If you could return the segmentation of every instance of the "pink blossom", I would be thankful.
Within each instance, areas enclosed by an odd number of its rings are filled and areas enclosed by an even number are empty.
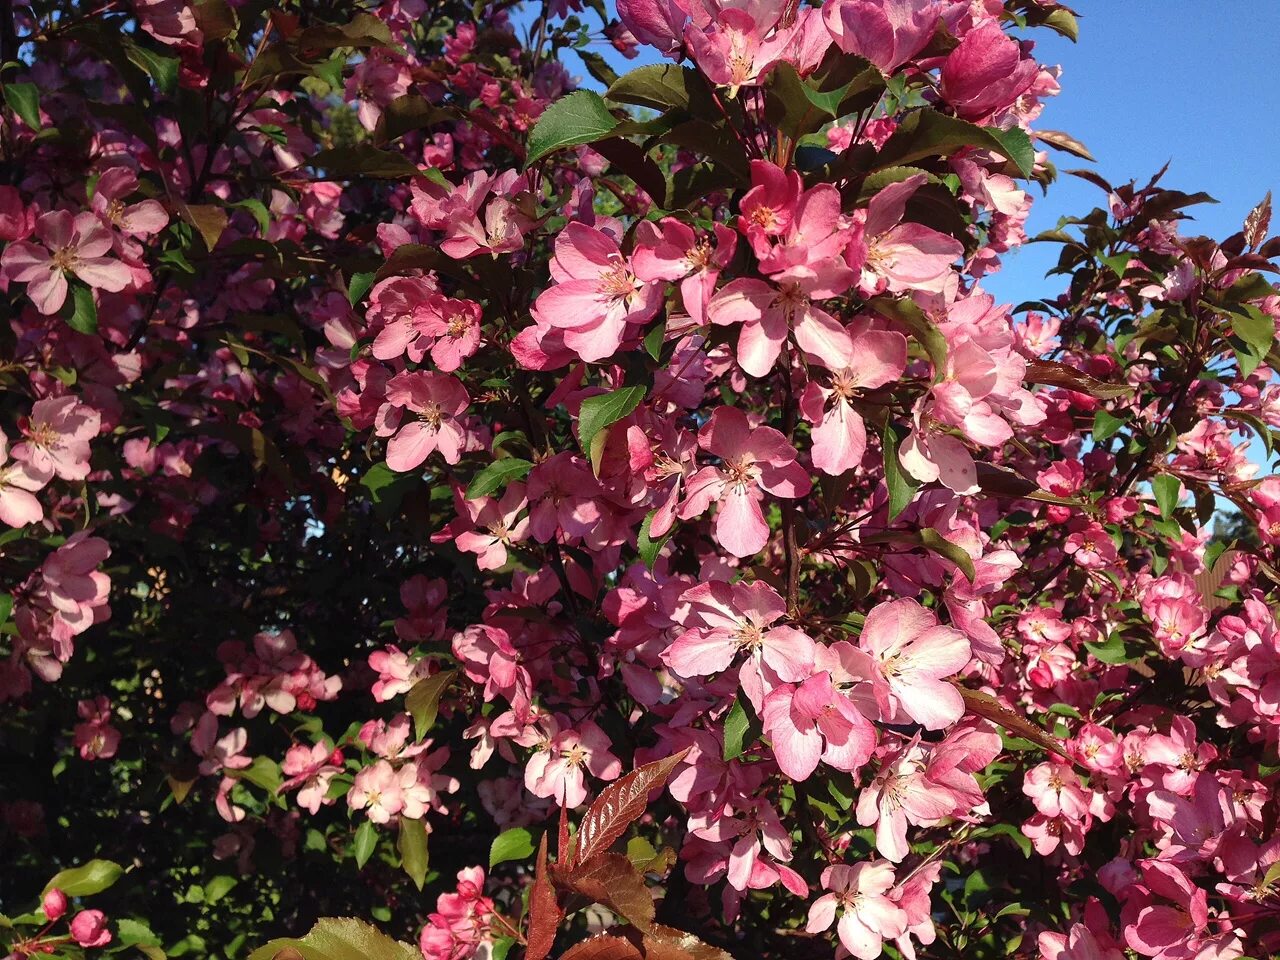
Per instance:
[[[478,955],[480,948],[492,939],[494,904],[490,898],[483,896],[485,877],[483,869],[477,866],[458,871],[456,892],[441,893],[437,899],[435,912],[431,913],[419,937],[419,946],[425,960],[463,960]]]
[[[762,715],[764,733],[770,738],[779,767],[791,779],[801,781],[807,779],[820,761],[840,770],[856,771],[869,760],[875,746],[875,733],[870,723],[849,700],[837,692],[828,673],[823,672],[805,680],[797,686],[789,683],[778,686],[764,700]]]
[[[677,0],[618,0],[617,11],[620,19],[639,42],[655,47],[663,56],[673,59],[680,59],[677,53],[683,49],[683,26],[689,16]]]
[[[91,288],[117,292],[128,286],[133,275],[124,263],[106,256],[113,246],[112,232],[95,213],[83,212],[74,216],[64,209],[42,214],[36,223],[35,234],[40,243],[24,240],[9,244],[0,256],[0,268],[9,279],[28,284],[27,293],[41,314],[55,314],[65,302],[68,289],[67,273],[73,274]]]
[[[931,730],[940,729],[958,720],[965,710],[960,693],[946,679],[961,670],[972,656],[970,644],[964,634],[952,628],[940,626],[936,614],[912,600],[902,599],[880,604],[867,613],[858,645],[873,657],[879,676],[873,689],[887,719],[902,713]]]
[[[525,785],[536,797],[553,798],[562,806],[575,809],[583,804],[587,796],[585,771],[600,779],[615,780],[622,772],[621,761],[609,750],[610,740],[597,725],[585,720],[575,728],[563,730],[541,744],[525,768]]]
[[[364,810],[368,819],[374,823],[385,824],[404,808],[404,785],[395,768],[386,759],[379,759],[370,766],[365,767],[356,774],[353,784],[347,795],[348,806],[353,810]]]
[[[375,701],[385,702],[407,692],[421,679],[430,673],[431,661],[427,659],[411,660],[409,656],[393,644],[372,653],[368,657],[369,667],[378,673],[378,680],[372,685],[372,693]]]
[[[321,805],[334,802],[326,797],[333,777],[342,772],[342,754],[322,742],[309,747],[303,744],[296,744],[290,747],[281,765],[281,769],[286,778],[280,788],[281,792],[298,788],[297,802],[299,806],[314,815],[318,812]]]
[[[851,361],[849,365],[832,373],[828,387],[815,379],[807,385],[800,401],[802,416],[815,425],[812,434],[812,460],[816,468],[832,476],[838,476],[860,465],[866,450],[866,431],[862,417],[853,405],[860,391],[875,389],[898,379],[905,369],[907,357],[907,339],[897,332],[870,330],[851,327]]]
[[[52,464],[41,469],[33,463],[17,460],[9,461],[8,439],[0,431],[0,521],[11,527],[21,527],[41,521],[44,515],[43,506],[35,494],[51,480],[53,475]]]
[[[0,185],[0,240],[7,241],[24,240],[34,231],[37,215],[37,209],[25,205],[20,194],[16,188],[8,185]]]
[[[873,63],[887,76],[893,73],[897,67],[918,54],[932,39],[943,5],[937,0],[837,0],[822,7],[824,22],[841,51],[858,55]]]
[[[1031,799],[1040,813],[1051,818],[1063,817],[1078,821],[1085,819],[1089,813],[1089,797],[1076,774],[1067,764],[1059,762],[1047,762],[1039,764],[1026,773],[1023,783],[1023,792]]]
[[[737,557],[749,557],[760,551],[768,541],[769,531],[760,503],[766,491],[780,497],[794,498],[806,495],[812,486],[808,474],[796,461],[796,451],[780,432],[769,427],[751,427],[744,412],[734,407],[718,407],[698,434],[699,446],[722,461],[720,465],[703,468],[689,480],[686,500],[680,511],[682,520],[700,516],[714,502],[719,504],[714,529],[717,542]]]
[[[41,909],[48,921],[54,922],[60,919],[67,911],[69,904],[67,896],[61,889],[54,887],[45,892],[42,898]]]
[[[92,204],[93,210],[103,219],[125,235],[135,237],[145,237],[160,232],[169,223],[169,216],[158,200],[146,199],[129,205],[124,199],[138,190],[138,180],[136,175],[129,167],[117,166],[105,171],[96,183]]]
[[[505,565],[508,559],[508,548],[526,538],[529,526],[529,518],[520,516],[527,504],[524,484],[514,483],[508,485],[500,500],[489,497],[463,501],[464,515],[459,518],[455,544],[459,550],[475,554],[477,568],[481,570],[495,570]]]
[[[35,402],[25,428],[25,440],[13,448],[14,459],[26,461],[39,473],[50,471],[62,479],[74,481],[82,480],[89,474],[90,442],[100,431],[101,419],[97,410],[80,402],[72,396],[46,398]]]
[[[867,295],[884,291],[942,293],[953,280],[954,266],[963,254],[963,245],[954,238],[918,223],[903,222],[908,202],[926,182],[924,175],[918,174],[903,181],[884,187],[872,197],[865,212],[861,212],[860,230],[850,242],[845,254],[848,265],[861,275],[859,290]]]
[[[1063,544],[1063,552],[1072,557],[1075,563],[1086,569],[1101,569],[1115,562],[1118,556],[1117,548],[1105,528],[1095,522],[1079,518],[1070,523],[1072,531]]]
[[[1010,105],[1032,85],[1039,69],[1034,60],[1026,58],[1019,42],[1005,34],[999,23],[990,20],[968,32],[957,47],[948,55],[941,69],[941,96],[965,119],[980,120]]]
[[[695,323],[701,324],[720,273],[734,257],[737,240],[736,235],[721,223],[714,226],[714,248],[709,238],[701,237],[690,226],[668,216],[658,224],[643,220],[637,229],[636,244],[632,259],[637,278],[646,283],[658,281],[679,281],[683,306]]]
[[[107,918],[101,910],[82,910],[73,917],[69,925],[71,936],[81,947],[90,948],[103,947],[110,943],[113,938],[111,933],[107,927]]]
[[[907,824],[933,825],[952,813],[956,806],[956,799],[950,789],[929,776],[930,758],[921,747],[913,743],[897,755],[884,760],[871,786],[861,791],[856,808],[857,822],[863,826],[875,826],[876,849],[892,862],[901,862],[911,850],[906,836]]]
[[[116,754],[121,738],[120,732],[111,725],[112,714],[110,702],[107,697],[100,695],[91,700],[87,699],[79,701],[77,712],[83,722],[76,725],[74,729],[74,741],[81,758],[86,760],[109,759]]]
[[[410,471],[421,465],[432,452],[439,450],[446,463],[455,464],[460,458],[465,442],[465,430],[458,419],[468,407],[470,400],[461,383],[451,375],[424,372],[401,373],[387,382],[387,401],[378,412],[377,435],[390,438],[387,444],[387,466],[398,472]],[[406,411],[414,418],[404,423]]]
[[[1108,941],[1100,942],[1091,929],[1083,923],[1077,923],[1072,925],[1067,935],[1045,930],[1040,934],[1037,942],[1042,960],[1123,960],[1123,952]]]
[[[822,884],[829,892],[819,897],[810,907],[806,929],[810,934],[826,930],[835,921],[841,945],[859,960],[873,960],[882,953],[882,940],[900,937],[906,930],[907,916],[887,894],[894,884],[895,874],[893,866],[885,861],[870,861],[851,865],[837,864],[825,868],[822,875]],[[838,909],[841,916],[836,920]]]
[[[573,221],[557,237],[550,272],[555,283],[539,296],[531,311],[539,325],[563,330],[564,344],[584,361],[599,361],[615,353],[628,333],[628,324],[639,325],[653,318],[662,302],[661,285],[640,281],[630,260],[622,254],[615,239],[601,229]]]
[[[812,639],[793,627],[774,624],[786,614],[785,602],[775,590],[762,581],[729,583],[712,580],[693,587],[682,594],[681,603],[688,606],[681,621],[685,629],[662,654],[662,660],[680,676],[688,678],[711,675],[726,670],[741,653],[748,656],[739,671],[740,683],[758,710],[762,708],[766,693],[780,682],[800,682],[808,677],[813,668],[815,647]]]

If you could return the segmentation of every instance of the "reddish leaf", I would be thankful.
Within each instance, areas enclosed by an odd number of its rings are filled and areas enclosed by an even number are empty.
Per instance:
[[[677,929],[655,924],[645,935],[642,942],[645,960],[733,960],[732,956],[724,950],[707,944],[692,934]]]
[[[557,873],[555,880],[561,885],[607,907],[641,930],[649,930],[654,918],[654,905],[643,877],[624,854],[604,853],[582,863],[566,874]]]
[[[1036,130],[1034,134],[1035,138],[1057,149],[1089,161],[1097,160],[1083,143],[1069,134],[1060,131],[1048,130]]]
[[[547,835],[543,833],[537,857],[535,881],[530,891],[529,902],[529,920],[527,934],[526,960],[543,960],[549,955],[555,939],[558,927],[564,915],[557,898],[555,889],[548,875],[547,862]]]
[[[966,688],[953,681],[964,701],[967,713],[984,718],[1002,727],[1010,732],[1068,760],[1072,759],[1060,742],[1025,717],[1006,707],[989,694]]]
[[[689,752],[687,748],[679,753],[639,767],[605,788],[591,805],[579,827],[577,848],[570,864],[583,863],[604,852],[624,833],[630,824],[644,814],[650,791],[662,786],[675,768]]]
[[[638,947],[628,939],[607,934],[601,934],[572,947],[561,956],[560,960],[644,960],[644,955]]]
[[[1244,233],[1246,241],[1249,247],[1256,248],[1262,245],[1266,239],[1270,224],[1272,213],[1272,196],[1269,190],[1263,200],[1251,210],[1244,223]]]
[[[1127,385],[1106,383],[1067,365],[1056,361],[1032,360],[1027,366],[1025,380],[1029,382],[1061,387],[1102,399],[1107,399],[1126,396],[1133,392],[1133,388]]]

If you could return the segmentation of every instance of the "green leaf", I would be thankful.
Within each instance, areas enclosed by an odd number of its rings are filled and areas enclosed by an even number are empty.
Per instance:
[[[647,394],[644,386],[623,387],[606,394],[589,397],[582,402],[579,413],[579,441],[584,451],[590,454],[592,442],[601,431],[633,412]]]
[[[983,128],[1000,144],[1000,152],[1016,165],[1024,177],[1029,177],[1033,171],[1035,160],[1035,150],[1028,134],[1021,127],[1013,127],[1007,130],[994,127]]]
[[[1104,642],[1097,644],[1085,641],[1084,645],[1089,653],[1101,662],[1111,665],[1116,665],[1128,662],[1130,658],[1122,638],[1118,632],[1113,632],[1107,636]]]
[[[1181,483],[1177,477],[1169,474],[1162,474],[1152,479],[1151,483],[1154,495],[1162,517],[1167,520],[1172,518],[1180,497]]]
[[[674,64],[657,64],[640,67],[621,76],[610,85],[605,95],[607,99],[617,102],[636,105],[662,111],[672,107],[688,108],[690,100],[686,77],[694,71]]]
[[[1099,409],[1095,415],[1092,433],[1094,440],[1099,442],[1107,440],[1116,434],[1125,423],[1105,409]]]
[[[406,695],[405,705],[414,721],[416,739],[420,741],[426,736],[435,722],[441,697],[456,675],[456,670],[445,670],[419,680]]]
[[[727,761],[739,758],[759,737],[762,731],[762,726],[750,705],[738,694],[724,722],[723,760]]]
[[[93,859],[77,867],[58,872],[45,886],[41,896],[56,888],[60,890],[69,897],[87,897],[101,892],[112,886],[124,873],[124,868],[116,862],[102,859]]]
[[[592,143],[607,136],[618,124],[601,97],[591,91],[579,90],[555,102],[542,113],[528,139],[526,166],[557,150],[567,147]]]
[[[275,795],[283,783],[283,776],[279,764],[270,757],[262,756],[257,756],[248,767],[232,770],[228,769],[225,773],[226,776],[245,780],[265,790],[271,794]]]
[[[524,860],[532,856],[536,848],[532,840],[532,834],[527,828],[517,827],[506,830],[495,838],[492,843],[489,856],[489,865],[490,869],[501,863],[516,860]]]
[[[338,55],[317,63],[313,67],[313,75],[327,84],[332,91],[341,91],[343,87],[343,74],[348,58],[342,55]]]
[[[422,889],[425,881],[429,863],[428,841],[425,822],[421,819],[411,819],[402,815],[400,819],[397,846],[401,859],[403,869],[413,882],[418,890]]]
[[[71,287],[73,302],[73,310],[67,322],[71,328],[83,334],[92,335],[98,333],[98,319],[96,305],[93,293],[91,289],[79,283],[73,283]]]
[[[383,520],[389,520],[398,510],[405,495],[415,486],[422,482],[420,477],[413,473],[399,473],[393,470],[384,462],[379,462],[370,466],[360,479],[360,485],[367,490],[376,515]]]
[[[37,85],[30,83],[6,83],[4,87],[4,100],[12,111],[33,131],[38,131],[42,129],[39,107],[39,91]]]
[[[1074,42],[1078,42],[1079,34],[1079,28],[1077,18],[1071,11],[1064,8],[1060,8],[1051,11],[1040,24],[1051,29]]]
[[[582,49],[574,50],[582,60],[588,72],[599,82],[607,87],[617,81],[618,76],[603,56],[598,53]]]
[[[924,527],[919,532],[919,540],[926,548],[952,562],[963,572],[968,580],[972,583],[977,575],[974,562],[964,549],[957,544],[945,538],[932,527]]]
[[[1026,134],[1005,138],[1009,132],[980,127],[972,123],[942,114],[930,108],[923,108],[907,116],[879,152],[876,162],[876,169],[891,166],[907,165],[929,157],[949,157],[967,146],[993,150],[1003,155],[1018,154],[1010,158],[1025,176],[1030,173],[1024,139]]]
[[[1071,135],[1061,131],[1037,129],[1034,134],[1036,138],[1056,149],[1095,163],[1096,159],[1086,145]]]
[[[205,902],[211,904],[215,903],[227,894],[238,882],[236,878],[228,875],[219,875],[210,880],[205,886]]]
[[[1251,304],[1244,304],[1231,310],[1230,321],[1233,333],[1251,348],[1251,352],[1264,357],[1275,341],[1276,328],[1274,318],[1266,314]]]
[[[651,539],[650,529],[656,510],[646,516],[642,524],[637,537],[638,551],[642,561],[648,569],[652,569],[663,547],[673,534],[672,529],[656,540]]]
[[[490,463],[474,477],[466,491],[466,499],[473,500],[491,495],[511,482],[524,477],[532,470],[534,463],[518,458],[505,458]]]
[[[353,307],[360,303],[365,295],[375,282],[376,272],[361,272],[352,274],[348,282],[348,299]]]
[[[259,229],[261,235],[264,239],[270,231],[271,221],[270,212],[263,202],[255,198],[246,198],[227,205],[232,208],[245,209],[253,216]]]
[[[905,326],[913,337],[923,346],[934,367],[934,382],[940,381],[946,374],[948,353],[946,340],[933,322],[918,305],[908,299],[882,295],[871,300],[868,304],[876,312]]]
[[[171,94],[176,90],[180,63],[179,59],[162,55],[136,43],[125,36],[122,40],[127,58],[151,77],[160,91],[165,94]]]
[[[1098,259],[1108,267],[1119,278],[1123,278],[1130,262],[1133,258],[1131,254],[1122,252],[1117,254],[1109,255],[1098,254]]]
[[[280,951],[290,948],[299,952],[304,960],[420,960],[420,952],[409,944],[391,939],[367,923],[350,918],[322,918],[303,938],[285,938],[272,940],[250,954],[248,960],[273,960]]]
[[[14,604],[13,596],[7,593],[0,593],[0,626],[9,620]]]
[[[353,846],[353,852],[358,868],[363,868],[372,855],[376,848],[378,839],[377,831],[372,821],[366,819],[362,821],[355,834]]]
[[[124,946],[159,946],[161,942],[160,938],[153,932],[147,923],[131,918],[122,918],[117,921],[116,928],[120,944]]]
[[[904,471],[898,457],[899,444],[906,434],[905,430],[899,436],[898,429],[892,422],[886,422],[882,437],[882,446],[886,483],[888,494],[889,517],[891,521],[901,514],[913,500],[920,483]]]
[[[212,204],[192,204],[185,208],[185,219],[198,230],[208,251],[212,252],[228,224],[229,219],[225,208]]]
[[[646,334],[643,341],[646,351],[655,362],[660,362],[662,348],[665,341],[666,327],[666,321],[661,319],[655,327]]]

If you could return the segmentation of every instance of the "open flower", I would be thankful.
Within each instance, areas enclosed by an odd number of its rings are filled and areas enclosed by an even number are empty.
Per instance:
[[[737,557],[749,557],[760,551],[768,541],[769,530],[760,503],[766,491],[780,497],[795,498],[805,496],[811,488],[810,476],[796,461],[796,450],[779,431],[769,427],[751,428],[745,413],[734,407],[719,407],[699,432],[698,445],[721,460],[720,465],[702,468],[688,482],[686,500],[679,514],[684,520],[699,516],[714,502],[720,504],[714,526],[716,541]]]
[[[584,361],[598,361],[615,354],[627,333],[628,324],[644,324],[655,315],[662,301],[663,285],[639,280],[630,260],[622,254],[614,238],[600,229],[573,221],[557,237],[550,272],[556,283],[541,294],[533,306],[532,313],[539,326],[563,329],[564,344]]]
[[[874,658],[879,674],[873,688],[886,719],[891,719],[901,713],[931,730],[940,729],[958,720],[964,713],[964,704],[960,694],[945,678],[952,676],[968,663],[972,654],[969,640],[961,631],[939,625],[936,614],[909,598],[882,603],[868,613],[859,640],[860,647]]]
[[[822,874],[822,884],[829,892],[818,898],[810,907],[806,929],[810,934],[826,930],[835,921],[841,945],[860,960],[873,960],[881,954],[883,940],[900,937],[906,931],[907,915],[887,894],[894,885],[895,873],[893,866],[885,861],[871,861],[851,865],[838,864],[827,867]]]
[[[57,210],[43,214],[37,221],[34,233],[40,243],[25,240],[11,243],[0,256],[0,267],[9,279],[28,284],[27,293],[39,312],[46,315],[56,313],[64,304],[68,289],[67,274],[73,274],[92,288],[116,292],[124,289],[133,277],[127,264],[106,255],[113,247],[113,234],[96,213],[84,212],[73,216],[69,211]]]
[[[731,583],[713,581],[697,585],[684,593],[680,603],[689,605],[683,620],[685,629],[662,655],[663,661],[681,677],[707,676],[726,670],[741,654],[747,656],[739,675],[744,690],[759,711],[764,701],[764,695],[780,682],[798,682],[807,678],[813,667],[815,646],[811,638],[793,627],[775,624],[786,612],[785,603],[775,589],[760,581]]]
[[[387,383],[387,403],[380,408],[377,419],[378,436],[391,437],[387,445],[387,464],[393,471],[404,472],[417,468],[433,452],[438,450],[447,463],[454,464],[459,460],[465,440],[465,431],[458,419],[468,406],[469,398],[461,383],[455,377],[436,373],[415,372],[399,374]],[[407,423],[403,422],[406,411],[414,416]]]

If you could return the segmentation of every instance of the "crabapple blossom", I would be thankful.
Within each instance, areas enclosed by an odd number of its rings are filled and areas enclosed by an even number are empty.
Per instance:
[[[72,274],[91,288],[114,292],[122,290],[132,282],[132,273],[123,262],[106,255],[113,247],[112,233],[96,213],[86,211],[75,215],[65,210],[56,210],[41,215],[35,225],[34,235],[39,242],[21,240],[9,244],[0,255],[0,269],[9,279],[27,284],[28,295],[38,310],[45,315],[57,313],[65,302],[69,287],[67,275]]]
[[[880,604],[867,614],[858,642],[861,649],[871,656],[876,672],[873,683],[876,700],[885,716],[891,718],[903,714],[930,730],[942,729],[959,719],[964,710],[962,697],[945,678],[958,673],[970,660],[972,654],[969,640],[957,630],[939,625],[937,615],[913,600],[903,599]]]
[[[811,904],[806,929],[810,933],[826,930],[835,921],[841,945],[851,954],[861,960],[873,960],[882,953],[882,940],[900,937],[906,929],[906,914],[887,894],[894,885],[895,875],[893,866],[885,861],[860,862],[852,866],[838,864],[827,867],[822,873],[822,885],[828,891]]]
[[[785,601],[771,587],[760,581],[750,583],[713,581],[696,585],[681,595],[681,605],[687,608],[680,622],[685,628],[662,654],[662,661],[683,677],[707,676],[727,669],[741,655],[747,655],[737,672],[743,689],[759,709],[763,709],[765,695],[780,682],[788,683],[806,680],[814,666],[814,641],[794,627],[775,623],[786,615]]]
[[[687,521],[703,514],[712,503],[718,503],[714,532],[720,545],[737,557],[749,557],[760,551],[768,541],[769,531],[760,504],[766,492],[785,498],[803,497],[812,486],[810,478],[796,460],[796,451],[780,432],[767,426],[752,427],[745,413],[733,407],[719,407],[698,433],[699,447],[720,460],[720,465],[704,467],[687,481],[686,498],[678,514]]]
[[[378,411],[377,435],[391,438],[387,442],[387,465],[393,470],[403,472],[415,469],[423,463],[431,453],[438,450],[447,463],[458,463],[466,438],[465,429],[458,419],[469,406],[469,398],[462,384],[454,377],[444,374],[418,372],[400,374],[387,382],[386,401]]]

